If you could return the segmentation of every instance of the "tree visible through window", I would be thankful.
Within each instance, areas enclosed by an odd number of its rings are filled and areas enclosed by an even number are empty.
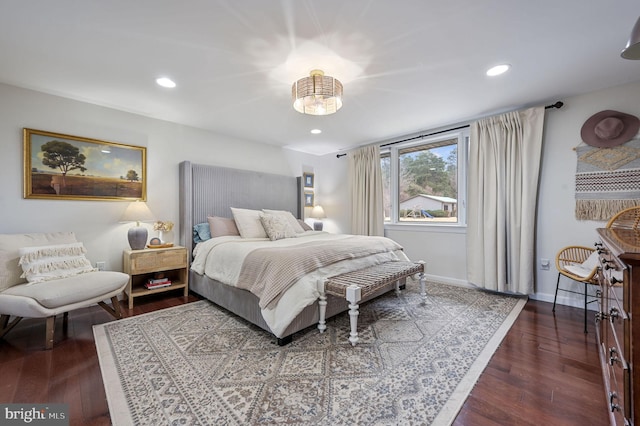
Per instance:
[[[458,152],[461,139],[459,133],[437,140],[399,145],[381,153],[381,164],[383,179],[385,221],[411,222],[434,223],[457,223],[459,219],[459,181],[460,177]]]

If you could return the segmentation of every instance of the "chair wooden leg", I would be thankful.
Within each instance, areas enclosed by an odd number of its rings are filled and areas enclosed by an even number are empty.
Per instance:
[[[117,319],[121,319],[122,317],[122,313],[120,305],[117,296],[113,296],[111,299],[112,306],[110,306],[102,301],[98,302],[99,305]]]
[[[122,317],[122,313],[121,306],[120,304],[117,296],[114,296],[111,298],[112,306],[114,309],[116,319],[121,319]]]
[[[15,317],[13,321],[9,322],[10,316],[11,315],[0,315],[0,338],[1,338],[13,328],[23,317]]]
[[[48,351],[49,350],[53,348],[54,339],[55,323],[55,316],[51,316],[46,318],[46,336],[45,347]]]

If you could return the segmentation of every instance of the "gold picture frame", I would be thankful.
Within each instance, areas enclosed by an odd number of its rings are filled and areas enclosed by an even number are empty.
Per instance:
[[[146,147],[135,146],[39,130],[23,128],[24,175],[23,184],[23,197],[29,199],[95,200],[108,201],[146,201],[147,192],[146,175]]]
[[[313,188],[314,186],[314,174],[312,173],[303,173],[303,184],[305,188]]]
[[[304,196],[304,206],[307,207],[313,207],[314,205],[314,193],[312,192],[305,191]]]

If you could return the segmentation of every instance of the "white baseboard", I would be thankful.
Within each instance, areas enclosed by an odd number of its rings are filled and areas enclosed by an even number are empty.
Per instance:
[[[425,278],[429,281],[433,281],[441,283],[453,285],[461,287],[472,288],[477,288],[465,280],[457,279],[449,277],[440,276],[429,274],[425,274]]]
[[[572,295],[574,296],[563,294],[563,292],[559,292],[556,303],[558,305],[562,305],[574,307],[584,309],[584,298],[577,295]],[[554,294],[541,293],[537,293],[529,296],[531,299],[541,301],[548,302],[553,304],[554,298]],[[598,311],[598,304],[594,302],[587,305],[587,309],[589,310]],[[593,296],[589,296],[588,300],[592,300]]]

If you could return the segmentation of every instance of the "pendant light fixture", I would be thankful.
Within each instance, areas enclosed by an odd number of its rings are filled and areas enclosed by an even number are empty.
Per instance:
[[[628,42],[626,46],[621,53],[622,58],[634,60],[640,60],[640,19],[639,17],[633,28]]]
[[[315,69],[311,71],[309,77],[305,77],[295,82],[292,87],[292,94],[293,106],[295,110],[301,113],[313,115],[328,115],[337,112],[342,106],[343,87],[340,81],[330,76],[325,76],[323,71]]]

